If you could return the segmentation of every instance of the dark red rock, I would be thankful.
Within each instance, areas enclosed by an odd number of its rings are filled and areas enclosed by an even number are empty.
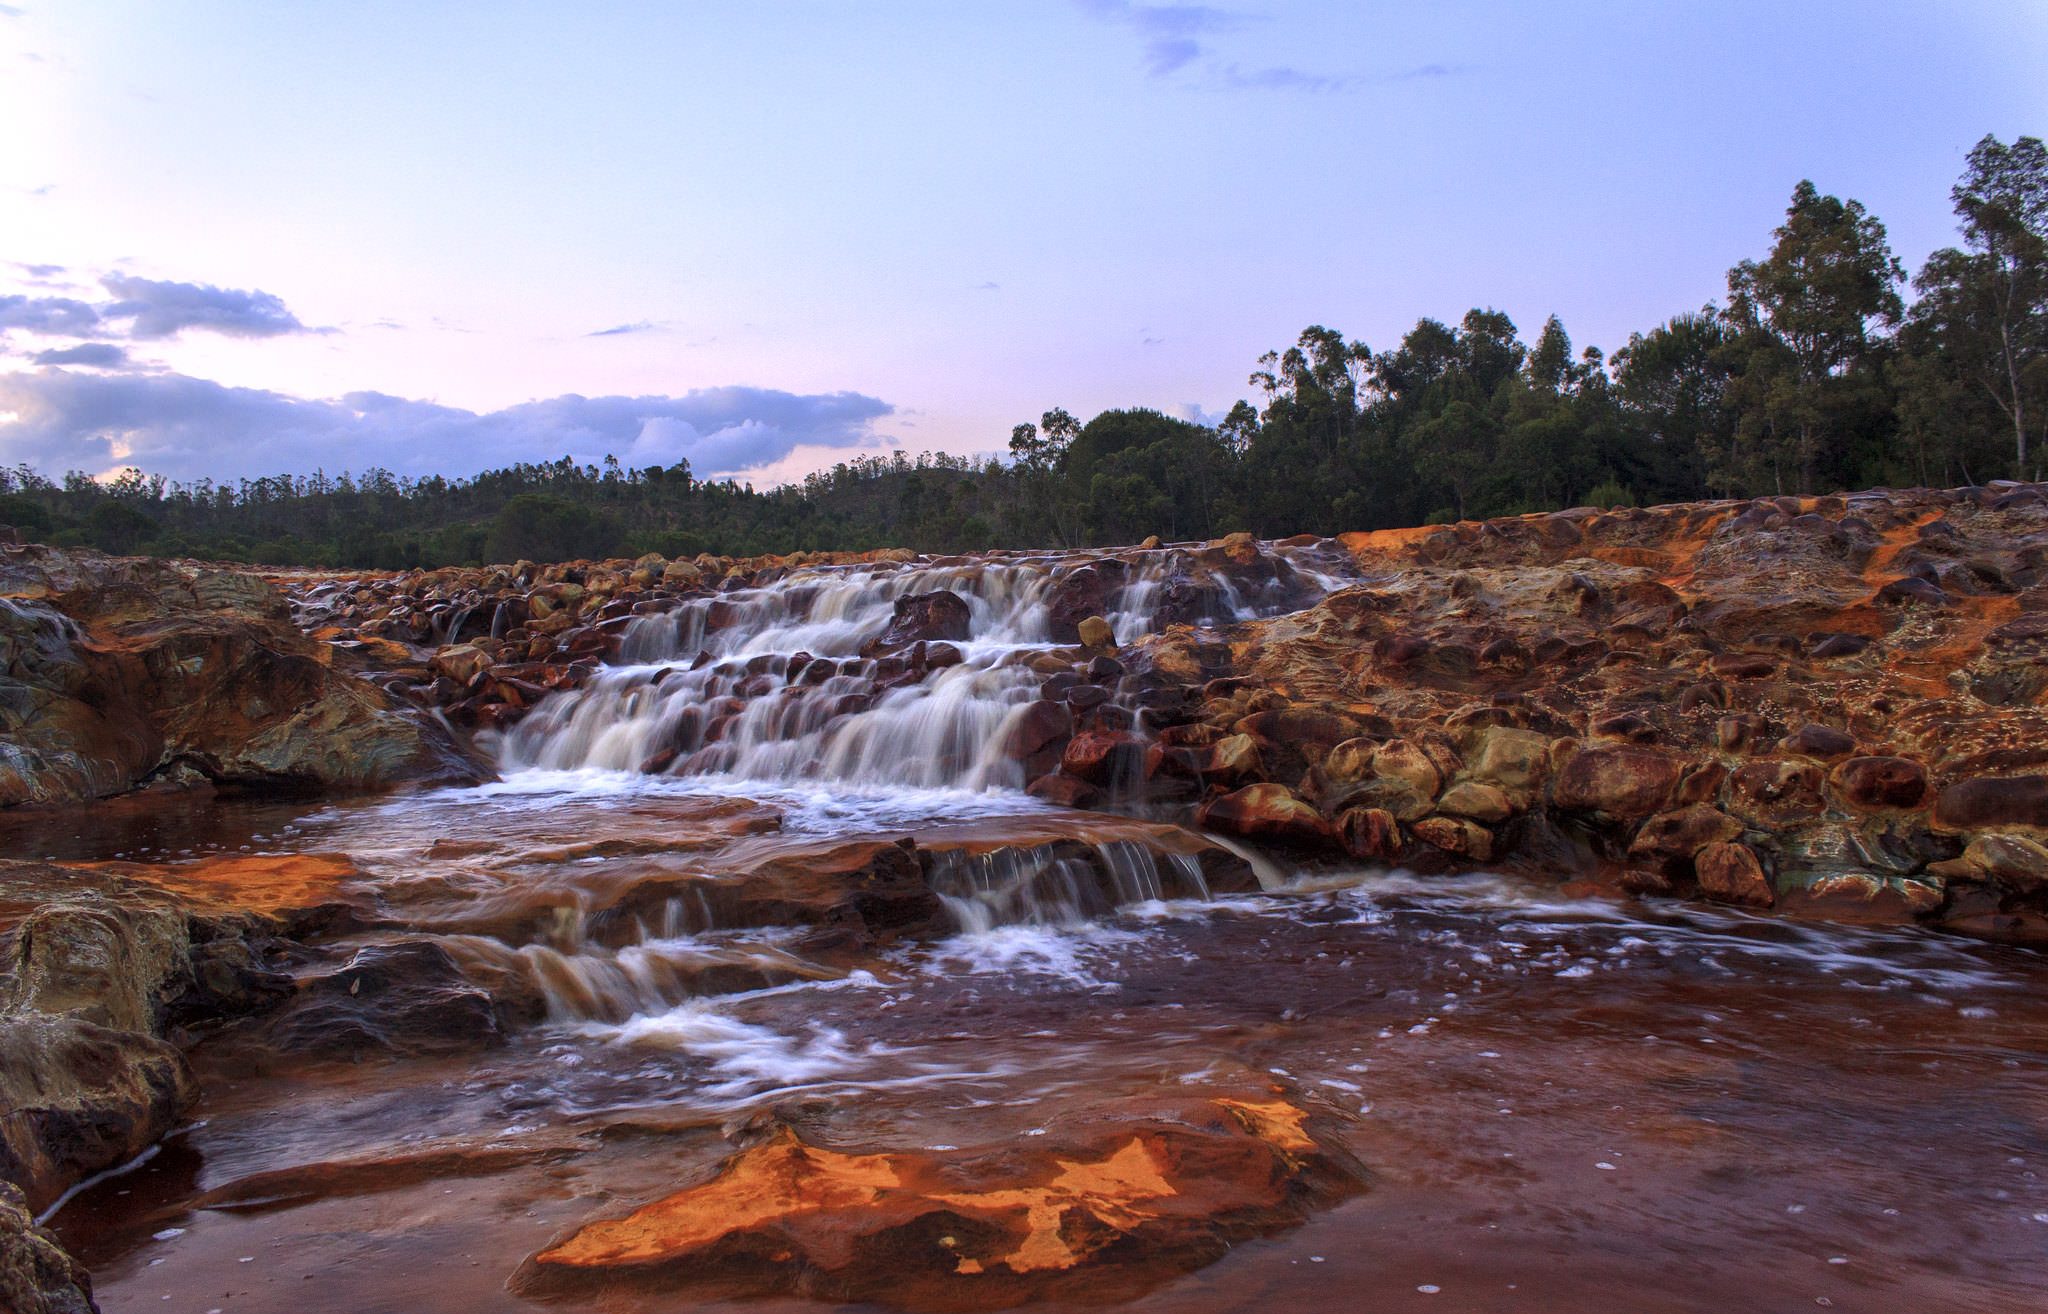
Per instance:
[[[2027,775],[2011,777],[1985,777],[1958,782],[1941,791],[1936,805],[1935,818],[1937,825],[1966,830],[2016,826],[2048,828],[2048,776]]]
[[[1887,756],[1852,757],[1837,765],[1829,777],[1835,791],[1847,806],[1862,810],[1912,809],[1922,806],[1928,794],[1928,779],[1924,767],[1909,759]]]

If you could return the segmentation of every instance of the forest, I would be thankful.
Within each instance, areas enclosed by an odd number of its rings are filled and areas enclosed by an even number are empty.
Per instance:
[[[1932,254],[1910,280],[1876,215],[1801,181],[1765,252],[1728,270],[1725,298],[1633,335],[1611,352],[1576,345],[1554,315],[1530,339],[1501,311],[1474,308],[1453,323],[1423,318],[1396,343],[1377,349],[1319,324],[1257,361],[1248,396],[1211,427],[1140,408],[1105,411],[1084,422],[1056,407],[1014,429],[1000,454],[861,457],[775,489],[696,479],[686,464],[631,470],[616,462],[520,464],[466,478],[400,478],[384,470],[179,484],[133,469],[109,480],[74,471],[56,482],[24,466],[0,470],[0,523],[27,539],[131,553],[269,564],[384,569],[527,559],[904,547],[935,552],[1205,538],[1243,529],[1264,536],[1379,528],[1569,507],[2043,477],[2048,447],[2048,150],[2037,137],[1977,143],[1953,192],[1959,243]]]

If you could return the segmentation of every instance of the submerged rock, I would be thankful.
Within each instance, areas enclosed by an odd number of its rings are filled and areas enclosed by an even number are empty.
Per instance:
[[[1347,1154],[1321,1139],[1305,1109],[1271,1094],[1106,1110],[1102,1119],[1056,1127],[1036,1143],[954,1151],[830,1147],[808,1143],[785,1125],[728,1159],[712,1177],[619,1217],[585,1223],[533,1255],[512,1282],[522,1296],[581,1296],[625,1283],[719,1294],[793,1293],[817,1300],[881,1300],[894,1307],[957,1309],[1005,1307],[1040,1300],[1129,1298],[1219,1256],[1233,1244],[1298,1224],[1309,1212],[1361,1190],[1363,1173]]]

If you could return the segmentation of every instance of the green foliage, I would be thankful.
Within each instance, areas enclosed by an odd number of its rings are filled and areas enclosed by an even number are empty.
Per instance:
[[[1585,505],[1605,509],[1634,506],[1636,500],[1627,488],[1609,479],[1587,491],[1584,501]]]

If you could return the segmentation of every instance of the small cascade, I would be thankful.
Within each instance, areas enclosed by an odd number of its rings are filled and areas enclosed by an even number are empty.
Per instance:
[[[1127,838],[1095,843],[1067,841],[1027,846],[1010,845],[980,852],[957,850],[935,854],[928,879],[962,932],[976,933],[1013,925],[1069,926],[1092,920],[1132,904],[1178,898],[1210,899],[1211,893],[1199,859],[1191,854],[1167,852]]]
[[[1193,549],[1166,548],[1112,556],[1072,555],[809,568],[761,585],[690,598],[664,612],[633,617],[621,637],[614,662],[576,690],[552,694],[501,738],[498,753],[507,769],[599,770],[976,790],[1019,789],[1026,783],[1025,766],[1008,750],[1044,680],[1032,659],[1071,642],[1080,616],[1101,614],[1124,643],[1172,623],[1223,625],[1296,607],[1344,582],[1312,551],[1271,549],[1245,581],[1197,561]],[[950,594],[937,635],[894,631],[911,600]]]

